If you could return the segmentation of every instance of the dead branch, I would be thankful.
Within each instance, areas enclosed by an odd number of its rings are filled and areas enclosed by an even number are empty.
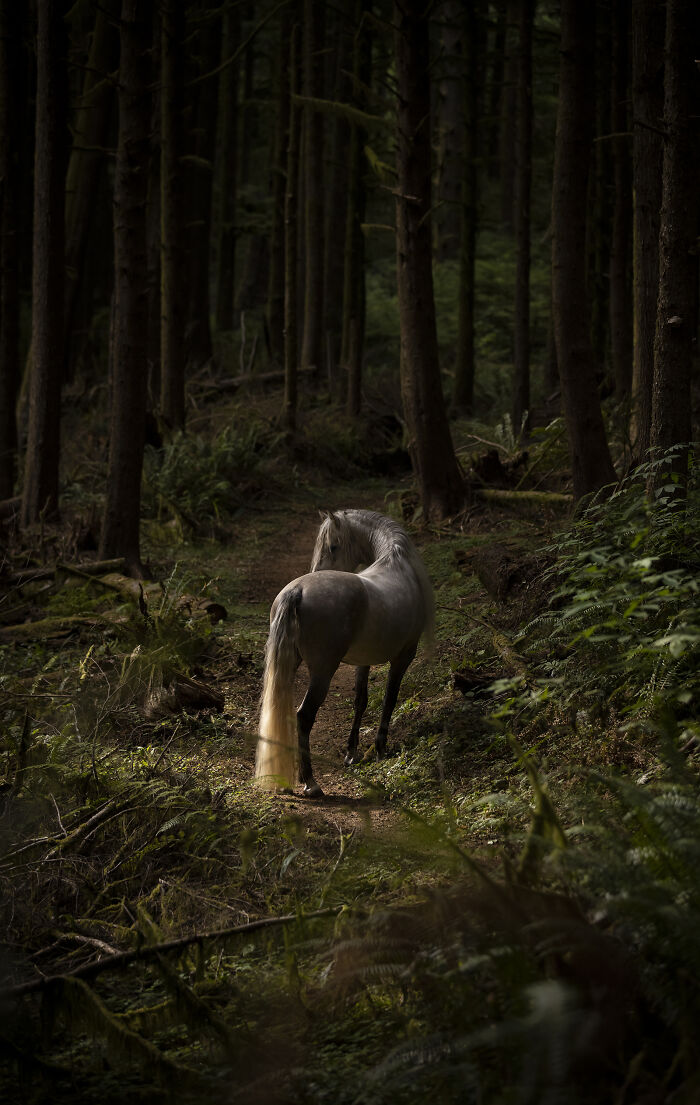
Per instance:
[[[301,915],[297,913],[260,919],[249,923],[192,935],[110,955],[102,959],[81,965],[71,972],[39,978],[0,990],[2,998],[16,998],[32,993],[40,993],[56,981],[68,978],[90,978],[112,969],[121,969],[135,962],[146,962],[162,955],[181,951],[189,947],[211,941],[223,940],[234,936],[290,924],[300,921],[337,916],[344,906],[325,908]]]

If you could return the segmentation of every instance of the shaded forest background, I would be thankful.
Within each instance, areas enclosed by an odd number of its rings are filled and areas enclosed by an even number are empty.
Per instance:
[[[5,1100],[364,1103],[460,1102],[691,1105],[700,1085],[699,571],[697,437],[699,6],[691,0],[336,1],[0,1],[0,1009],[0,1086]],[[337,754],[350,726],[342,670],[311,737],[327,799],[260,794],[251,779],[269,603],[280,586],[308,567],[317,508],[353,506],[390,512],[412,532],[436,589],[436,650],[410,666],[390,734],[391,757],[340,770]],[[380,710],[384,672],[371,673],[368,721]]]
[[[2,269],[0,496],[20,496],[25,527],[59,510],[65,413],[90,406],[105,416],[91,438],[105,491],[99,541],[103,556],[125,555],[137,570],[140,484],[144,448],[185,430],[197,401],[190,386],[231,389],[283,373],[281,423],[291,446],[305,407],[324,396],[356,421],[380,393],[384,416],[400,418],[427,518],[456,513],[468,493],[455,459],[446,414],[509,415],[516,434],[563,408],[576,498],[615,479],[642,458],[650,445],[664,448],[691,440],[691,364],[697,327],[697,67],[686,46],[698,22],[692,4],[618,1],[591,6],[513,3],[469,5],[260,4],[63,5],[3,6],[1,91]],[[613,397],[615,416],[605,431],[599,401]]]

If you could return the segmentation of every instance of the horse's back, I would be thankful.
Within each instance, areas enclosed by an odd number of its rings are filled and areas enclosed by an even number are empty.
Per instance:
[[[298,623],[297,647],[300,655],[311,669],[333,671],[342,662],[364,667],[391,661],[409,645],[417,643],[425,624],[425,610],[420,589],[411,574],[375,570],[373,567],[360,574],[330,570],[309,573],[290,582],[274,600],[271,617],[288,592],[297,590],[299,598],[295,606]]]

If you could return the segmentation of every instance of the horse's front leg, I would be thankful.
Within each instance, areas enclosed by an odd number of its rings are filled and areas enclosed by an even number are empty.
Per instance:
[[[366,709],[368,698],[368,686],[369,666],[356,667],[355,678],[354,718],[348,742],[347,751],[344,763],[348,766],[356,762],[360,727],[362,718]]]
[[[399,690],[404,674],[415,656],[417,649],[417,643],[406,647],[400,654],[391,661],[383,703],[379,727],[375,739],[375,750],[378,758],[382,758],[386,755],[387,737],[390,721],[397,699]]]
[[[323,797],[323,791],[314,778],[312,768],[309,743],[310,732],[319,709],[325,700],[329,688],[331,677],[312,675],[306,694],[297,712],[297,726],[300,756],[300,767],[299,774],[300,782],[304,784],[304,795],[308,797]]]

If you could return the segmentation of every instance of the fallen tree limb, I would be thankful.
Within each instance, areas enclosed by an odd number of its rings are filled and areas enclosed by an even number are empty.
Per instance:
[[[573,506],[573,496],[569,494],[543,491],[488,488],[477,488],[474,493],[479,497],[490,501],[517,504],[529,504],[545,506]]]
[[[53,565],[33,568],[21,569],[4,576],[0,576],[0,585],[20,585],[31,582],[54,578],[61,570],[71,572],[90,577],[105,573],[117,571],[125,565],[124,557],[100,561],[89,561],[75,565],[59,562]]]
[[[100,624],[112,627],[125,620],[123,615],[106,612],[101,614],[56,616],[46,618],[31,622],[0,626],[0,640],[15,641],[19,642],[65,636],[85,626],[96,626]]]
[[[70,972],[36,979],[0,990],[0,996],[7,998],[21,997],[26,994],[41,992],[57,980],[94,977],[107,970],[120,969],[135,962],[146,962],[161,955],[181,951],[188,947],[210,941],[214,941],[301,921],[337,916],[344,906],[325,908],[301,915],[297,913],[262,919],[244,924],[192,935],[115,954],[83,965]]]

